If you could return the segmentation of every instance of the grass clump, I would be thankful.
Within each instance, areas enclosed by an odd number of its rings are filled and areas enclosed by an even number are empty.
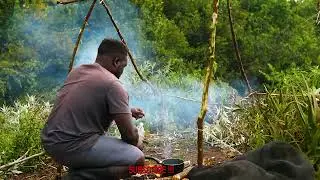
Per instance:
[[[320,69],[316,68],[309,72],[297,71],[292,70],[289,74],[281,73],[276,73],[278,77],[282,77],[283,81],[278,78],[277,84],[271,92],[266,89],[266,95],[256,95],[249,98],[245,99],[238,104],[236,109],[229,118],[231,123],[220,121],[210,127],[211,131],[217,132],[214,128],[218,126],[222,132],[227,132],[220,138],[229,145],[243,152],[258,148],[271,141],[278,140],[289,143],[294,146],[305,154],[314,166],[317,172],[319,179],[320,155],[320,111],[319,107],[320,101],[320,85],[318,80],[317,82],[315,76],[318,74]]]
[[[0,154],[0,165],[6,164],[13,161],[17,159],[23,155],[28,152],[26,156],[29,156],[41,152],[42,150],[40,139],[40,132],[43,127],[52,107],[48,102],[42,102],[34,96],[27,96],[25,99],[17,101],[10,107],[6,106],[2,106],[0,110],[0,145],[1,149]],[[37,164],[38,158],[34,158],[25,162],[23,167],[22,165],[19,169],[25,171],[30,170],[30,166],[36,168]],[[17,167],[12,167],[5,170],[1,173],[7,172],[13,169],[17,171]]]

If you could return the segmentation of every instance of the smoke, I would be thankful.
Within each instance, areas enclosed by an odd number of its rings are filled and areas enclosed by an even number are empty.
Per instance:
[[[58,5],[50,6],[42,11],[33,12],[33,10],[25,11],[18,11],[12,19],[14,22],[11,29],[16,33],[12,41],[23,41],[23,46],[32,52],[34,58],[40,62],[37,82],[40,89],[43,88],[48,89],[62,85],[67,75],[68,67],[77,37],[84,18],[90,6],[91,1],[65,5]],[[152,132],[160,132],[168,140],[165,145],[164,153],[165,157],[170,157],[172,150],[171,142],[173,134],[178,131],[191,131],[196,132],[196,121],[200,110],[203,87],[201,80],[185,75],[181,74],[176,84],[168,84],[164,81],[168,74],[165,73],[157,79],[152,79],[153,88],[141,81],[137,80],[137,76],[133,69],[130,63],[121,79],[130,97],[130,105],[133,107],[139,107],[143,109],[146,115],[142,120],[147,127]],[[142,27],[137,8],[127,0],[106,1],[110,6],[111,11],[133,55],[136,59],[138,64],[145,66],[146,62],[155,59],[149,50],[153,47],[147,47],[143,45]],[[74,67],[94,62],[97,54],[97,50],[99,45],[104,38],[110,38],[119,39],[117,34],[103,6],[97,3],[92,13],[87,26],[85,30],[78,50],[75,59]],[[237,92],[226,84],[214,82],[210,87],[209,94],[209,105],[206,118],[206,122],[211,123],[218,118],[220,107],[224,105],[231,106],[237,101]],[[149,68],[144,67],[145,71],[152,70]]]
[[[134,107],[141,107],[146,112],[146,117],[143,119],[149,127],[151,131],[160,131],[166,134],[179,130],[185,130],[189,128],[194,130],[197,117],[200,110],[203,86],[202,81],[188,76],[184,76],[180,77],[180,83],[176,85],[167,85],[157,82],[153,82],[154,89],[150,88],[147,84],[139,81],[135,82],[133,77],[136,76],[131,64],[129,65],[121,79],[130,96],[130,105]],[[69,63],[75,42],[84,18],[89,8],[91,2],[83,2],[66,5],[49,6],[39,17],[34,14],[27,16],[23,19],[23,24],[17,25],[24,34],[26,45],[33,47],[42,61],[47,67],[43,69],[39,76],[54,79],[58,85],[62,85],[67,73]],[[105,38],[110,38],[119,39],[117,34],[103,6],[97,3],[92,13],[87,26],[84,32],[82,40],[76,55],[74,67],[78,67],[80,65],[94,62],[100,42]],[[109,5],[112,13],[131,51],[138,61],[138,64],[143,64],[142,59],[154,59],[142,44],[142,40],[141,19],[139,19],[138,9],[127,0],[115,0],[111,1],[106,1]],[[235,103],[237,95],[236,91],[224,83],[216,84],[210,86],[209,99],[210,104],[206,121],[209,122],[217,118],[217,109],[223,105],[231,105]],[[159,77],[165,79],[166,75]]]
[[[108,38],[119,39],[118,35],[107,14],[103,6],[99,4],[97,4],[92,14],[82,40],[82,44],[77,53],[76,62],[75,66],[86,63],[91,63],[95,58],[97,54],[97,50],[100,43],[104,38]],[[126,0],[119,1],[108,1],[107,3],[109,6],[116,22],[130,49],[136,57],[140,57],[142,52],[141,48],[139,44],[141,31],[140,27],[140,20],[138,17],[138,9],[132,4]],[[88,8],[82,8],[85,13],[82,13],[85,15]],[[90,3],[86,3],[86,7],[89,7],[91,2]]]
[[[131,105],[143,108],[146,113],[145,120],[151,124],[151,130],[165,132],[171,132],[183,130],[194,130],[196,123],[197,117],[200,111],[203,85],[194,79],[188,79],[181,76],[181,81],[183,81],[187,87],[182,88],[180,87],[168,87],[156,86],[156,93],[147,83],[140,83],[137,85],[132,85],[131,81],[126,81],[126,78],[122,79],[126,88],[130,95],[130,101]],[[211,123],[218,118],[218,111],[221,106],[231,106],[238,101],[236,91],[225,84],[214,84],[210,86],[209,93],[209,106],[207,116],[205,120],[209,123]]]
[[[166,133],[181,129],[192,128],[193,130],[200,109],[202,93],[202,82],[192,78],[181,77],[184,87],[175,86],[165,87],[160,83],[154,83],[152,89],[148,84],[141,82],[137,83],[133,82],[133,77],[135,73],[130,63],[121,79],[130,96],[130,105],[134,107],[140,107],[145,110],[146,116],[144,119],[152,131],[162,132]],[[142,45],[142,39],[141,22],[138,16],[138,12],[136,7],[126,0],[114,1],[109,2],[111,11],[128,45],[130,50],[137,59],[139,64],[142,64],[141,59],[147,59],[151,60],[155,58],[148,56],[151,52],[146,52]],[[119,39],[115,29],[111,23],[104,8],[100,5],[95,7],[91,17],[80,47],[77,54],[75,66],[93,62],[97,54],[98,47],[102,39],[106,38],[112,38]],[[235,92],[224,83],[222,88],[216,85],[210,87],[210,103],[216,103],[217,106],[227,103],[233,103],[231,99],[227,102],[222,101]],[[208,113],[208,117],[214,118],[214,112],[210,112],[215,108],[211,108]],[[86,3],[86,8],[82,7],[83,12],[87,10],[90,4]],[[220,92],[225,91],[224,94]],[[87,13],[81,13],[84,15]],[[165,76],[160,78],[166,78]]]

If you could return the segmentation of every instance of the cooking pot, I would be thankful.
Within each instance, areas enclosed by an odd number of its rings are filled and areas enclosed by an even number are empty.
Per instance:
[[[163,177],[167,176],[171,176],[181,172],[184,170],[185,165],[183,160],[175,158],[166,159],[162,160],[162,161],[154,157],[146,156],[145,155],[145,159],[152,160],[159,164],[163,166],[163,170],[164,170],[162,175]]]

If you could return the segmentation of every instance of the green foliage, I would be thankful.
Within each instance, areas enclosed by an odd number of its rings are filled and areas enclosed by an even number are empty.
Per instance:
[[[23,155],[28,151],[28,156],[38,153],[42,151],[40,140],[40,130],[42,129],[51,109],[51,105],[47,102],[42,102],[33,96],[27,96],[25,100],[16,101],[12,107],[7,106],[3,106],[0,110],[0,145],[1,149],[0,156],[0,164],[5,164],[13,161],[17,159]],[[31,165],[35,166],[34,162],[38,162],[36,158],[27,162],[23,165]]]
[[[265,72],[269,69],[265,64],[272,64],[277,71],[284,70],[292,66],[307,68],[311,65],[319,65],[319,48],[320,46],[315,24],[313,19],[316,13],[314,1],[289,1],[285,0],[277,1],[273,0],[269,1],[254,1],[243,0],[239,1],[233,1],[232,11],[237,38],[245,69],[251,81],[257,76],[259,84],[254,84],[253,86],[259,86],[265,83],[264,76],[259,73],[261,71]],[[144,22],[143,27],[145,46],[153,46],[151,50],[156,57],[158,61],[165,63],[177,59],[181,59],[178,64],[191,64],[188,68],[196,69],[205,67],[208,56],[209,25],[211,20],[212,10],[211,1],[205,0],[198,1],[188,0],[159,0],[155,1],[145,0],[130,0],[140,7],[140,13]],[[241,78],[237,62],[234,55],[230,34],[226,2],[222,1],[219,8],[219,13],[217,29],[216,48],[216,52],[218,67],[216,75],[220,78],[229,82]],[[175,66],[174,69],[180,69],[180,66]]]
[[[194,1],[165,1],[161,0],[153,1],[146,0],[144,1],[132,1],[140,7],[140,13],[143,19],[143,24],[144,42],[145,46],[150,46],[154,47],[145,49],[152,52],[151,54],[156,56],[156,60],[165,64],[181,59],[183,61],[176,61],[177,66],[174,66],[175,69],[183,69],[178,65],[191,63],[187,70],[196,69],[203,66],[206,60],[207,44],[202,42],[208,40],[208,33],[203,26],[202,22],[209,23],[211,22],[202,21],[200,16],[204,15],[204,10],[202,6],[206,3],[197,3]],[[200,28],[202,29],[203,33],[199,33]],[[200,43],[196,42],[200,39],[202,40]]]
[[[53,7],[52,1],[12,1],[2,0],[0,4],[1,11],[0,16],[1,23],[0,34],[1,51],[0,56],[0,66],[2,70],[0,77],[0,102],[12,103],[14,99],[27,93],[46,92],[61,84],[66,75],[69,62],[77,33],[90,3],[86,2],[70,5]],[[208,56],[209,27],[211,22],[212,8],[212,1],[206,0],[197,1],[191,0],[142,0],[116,1],[112,0],[108,2],[121,30],[134,53],[139,53],[138,62],[142,63],[146,60],[156,63],[155,71],[169,66],[172,71],[180,71],[191,75],[203,76]],[[300,1],[275,0],[267,1],[254,1],[243,0],[232,2],[232,11],[234,19],[234,25],[240,50],[246,71],[250,80],[257,79],[253,87],[260,87],[264,83],[269,83],[260,72],[269,73],[266,64],[271,64],[276,71],[285,70],[291,66],[300,67],[302,71],[312,65],[319,65],[320,61],[319,50],[320,42],[318,34],[319,26],[314,23],[315,5],[312,0]],[[218,64],[216,77],[235,85],[241,78],[240,73],[231,42],[226,2],[221,0],[217,27],[216,50],[216,60]],[[93,12],[78,52],[78,56],[86,55],[92,45],[91,40],[106,36],[116,38],[117,35],[109,21],[105,21],[106,14],[101,6],[97,6]],[[132,30],[137,34],[132,37]],[[129,2],[134,3],[136,7],[132,6]],[[147,57],[140,59],[143,54]]]
[[[182,60],[183,59],[172,59],[172,61],[170,61],[165,65],[163,65],[161,69],[157,69],[157,67],[161,63],[149,62],[147,61],[143,63],[143,64],[139,66],[139,71],[153,83],[160,86],[164,88],[176,88],[178,87],[183,89],[188,87],[193,86],[195,81],[201,81],[202,75],[201,71],[199,70],[195,70],[188,72],[185,71],[189,68],[191,68],[186,65],[183,65]],[[131,72],[129,79],[133,84],[137,84],[141,83],[141,81],[138,76],[134,73]],[[181,68],[177,69],[175,67],[179,66],[180,63],[180,67]]]
[[[232,2],[232,10],[235,30],[244,66],[250,80],[258,76],[257,87],[266,82],[266,88],[282,95],[273,97],[270,93],[256,101],[241,105],[237,117],[242,118],[234,123],[221,124],[222,128],[228,128],[228,132],[232,130],[228,143],[234,141],[245,149],[254,148],[274,139],[284,140],[292,143],[306,153],[313,162],[318,162],[319,152],[318,110],[316,98],[311,92],[320,87],[320,72],[318,68],[320,64],[320,51],[319,26],[314,23],[316,11],[314,1],[310,0],[299,1],[275,0],[241,0]],[[19,1],[1,0],[0,5],[0,76],[0,104],[13,104],[13,107],[3,106],[0,115],[0,147],[3,147],[0,157],[0,164],[16,159],[29,149],[34,153],[40,150],[38,131],[47,115],[48,105],[29,98],[33,103],[14,103],[16,99],[28,93],[37,94],[49,98],[65,78],[76,35],[90,3],[86,2],[72,5],[51,7],[53,1],[46,3],[39,1]],[[211,0],[129,0],[138,7],[133,9],[128,2],[111,0],[110,6],[118,24],[124,35],[131,49],[141,47],[146,56],[138,59],[143,74],[156,85],[166,90],[170,88],[180,88],[189,92],[199,92],[201,80],[208,57],[209,26],[211,22],[212,8]],[[235,84],[241,76],[231,42],[226,2],[221,0],[219,10],[216,43],[217,78]],[[117,36],[110,22],[106,20],[106,14],[101,6],[96,6],[83,37],[78,53],[88,54],[92,44],[85,44],[92,39]],[[142,82],[135,76],[130,76],[130,82],[138,86]],[[139,37],[132,38],[131,31],[136,31]],[[172,120],[174,114],[166,113],[167,118]],[[228,92],[221,92],[222,96],[227,97]],[[167,110],[176,108],[173,104]],[[135,15],[137,10],[139,17],[127,15]],[[294,96],[285,96],[290,93]]]
[[[300,87],[307,90],[308,86],[312,86],[309,88],[316,88],[320,87],[320,70],[318,66],[314,66],[307,69],[298,68],[296,67],[288,69],[284,71],[277,71],[273,66],[269,64],[269,68],[268,73],[262,73],[265,77],[268,82],[270,89],[271,87],[278,88],[289,88],[289,86],[296,87]]]
[[[14,6],[14,12],[10,17],[7,26],[4,24],[1,25],[2,33],[6,30],[5,40],[0,39],[1,43],[3,44],[0,55],[0,66],[1,70],[0,75],[0,103],[12,104],[17,98],[25,96],[27,93],[34,94],[40,92],[46,92],[57,86],[61,81],[61,74],[66,75],[66,64],[62,62],[66,60],[68,53],[70,54],[71,45],[70,33],[66,32],[60,33],[47,28],[53,22],[59,23],[56,16],[50,16],[51,13],[43,3],[38,1],[33,4],[26,4],[22,6]],[[46,27],[42,23],[47,23]],[[64,70],[64,74],[60,72]],[[53,78],[49,76],[54,75]]]
[[[290,143],[306,154],[311,162],[316,166],[319,166],[320,144],[320,128],[319,124],[320,120],[319,99],[309,90],[303,93],[298,93],[294,90],[288,90],[280,93],[280,96],[274,96],[268,93],[265,97],[261,98],[253,105],[243,108],[241,112],[241,120],[236,123],[235,128],[241,128],[237,132],[244,136],[247,141],[241,145],[246,145],[247,148],[252,149],[258,148],[264,144],[274,140],[279,140]]]
[[[275,72],[274,76],[267,78],[273,78],[277,79],[278,89],[275,89],[270,92],[266,88],[267,95],[257,95],[239,104],[239,108],[234,114],[238,119],[232,123],[224,124],[222,131],[231,131],[232,138],[228,139],[227,143],[234,145],[238,148],[246,151],[257,148],[273,140],[280,140],[292,144],[304,153],[315,166],[319,166],[320,158],[320,111],[319,107],[320,103],[320,89],[314,89],[319,87],[319,68],[314,68],[310,72],[293,69],[288,74]]]
[[[32,48],[24,47],[21,41],[16,43],[11,43],[8,45],[8,49],[7,53],[0,54],[0,60],[1,58],[0,65],[1,69],[0,76],[0,93],[1,91],[0,98],[0,103],[4,103],[4,98],[9,102],[14,100],[14,96],[20,94],[25,93],[33,89],[36,84],[36,74],[39,68],[39,62],[35,59],[36,57],[35,53],[30,49]]]
[[[235,30],[237,34],[239,44],[242,57],[244,61],[244,65],[249,77],[258,77],[261,83],[265,82],[263,76],[259,74],[259,71],[266,71],[268,67],[264,65],[268,64],[272,64],[277,71],[284,70],[293,66],[299,66],[303,68],[307,68],[311,65],[319,64],[318,60],[319,56],[317,52],[319,49],[319,38],[316,34],[313,19],[313,14],[310,8],[306,14],[306,7],[311,7],[315,5],[309,1],[300,1],[296,3],[284,0],[278,1],[247,1],[243,0],[238,3],[234,1],[233,8],[233,13],[235,24]],[[226,65],[231,69],[236,62],[233,60]],[[234,76],[233,72],[230,76]]]

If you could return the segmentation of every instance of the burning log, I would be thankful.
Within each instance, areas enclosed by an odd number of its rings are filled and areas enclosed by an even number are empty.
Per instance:
[[[214,11],[212,17],[212,24],[210,28],[211,29],[210,48],[209,46],[210,54],[209,61],[208,65],[205,79],[202,99],[202,103],[200,113],[198,117],[197,123],[198,129],[198,137],[197,141],[198,145],[198,161],[197,159],[198,166],[202,166],[203,164],[203,134],[204,118],[206,114],[207,110],[208,102],[208,92],[210,83],[212,76],[216,70],[215,53],[215,45],[216,27],[218,14],[218,10],[219,0],[214,0],[213,5],[213,9]]]
[[[185,169],[180,173],[177,174],[172,177],[173,180],[177,180],[184,179],[186,177],[193,167],[194,166],[191,166]]]

